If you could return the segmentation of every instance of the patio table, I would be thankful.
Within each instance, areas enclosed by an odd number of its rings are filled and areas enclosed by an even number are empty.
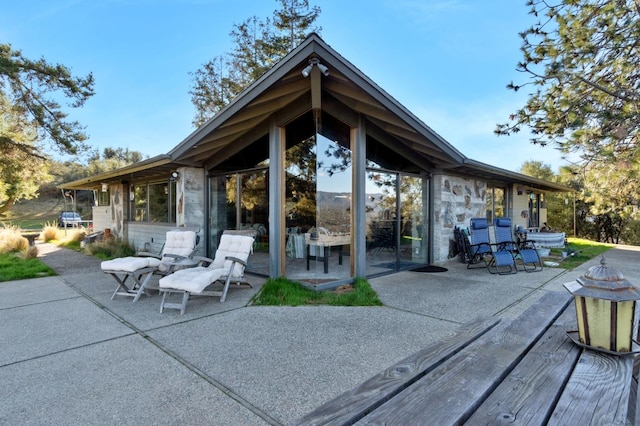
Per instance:
[[[323,265],[324,273],[328,275],[328,260],[330,253],[330,247],[337,247],[339,260],[339,265],[342,265],[343,255],[343,246],[351,244],[351,238],[349,234],[344,235],[320,235],[317,239],[313,239],[309,236],[305,235],[307,269],[308,271],[310,268],[310,260],[323,260]],[[315,247],[315,254],[311,255],[311,247]],[[320,257],[319,253],[322,249],[322,256]]]

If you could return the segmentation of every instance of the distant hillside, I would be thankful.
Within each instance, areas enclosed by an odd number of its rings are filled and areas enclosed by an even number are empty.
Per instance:
[[[65,209],[64,197],[59,193],[48,193],[40,195],[37,199],[29,200],[23,200],[17,203],[7,212],[4,215],[0,215],[0,222],[25,229],[41,229],[46,223],[56,223],[59,213]]]

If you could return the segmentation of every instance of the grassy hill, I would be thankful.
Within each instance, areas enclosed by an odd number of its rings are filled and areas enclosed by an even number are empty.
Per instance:
[[[7,212],[3,215],[0,215],[0,222],[7,225],[16,226],[25,229],[42,229],[46,223],[57,223],[57,217],[65,208],[64,198],[59,194],[43,194],[36,199],[30,200],[23,200],[17,203]]]

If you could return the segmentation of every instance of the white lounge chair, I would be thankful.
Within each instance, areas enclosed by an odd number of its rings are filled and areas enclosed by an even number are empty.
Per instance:
[[[224,302],[231,282],[250,284],[243,280],[246,265],[254,243],[254,236],[245,234],[239,236],[232,231],[225,231],[222,236],[214,259],[201,258],[201,265],[194,268],[180,270],[170,275],[161,278],[159,282],[160,291],[163,295],[161,303],[160,312],[166,309],[180,309],[180,314],[184,314],[188,300],[191,295],[220,297],[220,303]],[[169,303],[166,297],[177,292],[182,295],[181,303]],[[218,281],[224,281],[223,289],[216,291],[206,291],[205,289]]]
[[[143,293],[148,294],[147,288],[150,279],[154,273],[164,275],[172,273],[182,260],[188,259],[193,255],[198,240],[195,231],[167,231],[166,240],[161,253],[157,255],[149,252],[140,252],[133,256],[105,261],[101,263],[101,269],[106,273],[112,275],[118,283],[117,287],[111,298],[112,299],[117,295],[132,297],[135,303]],[[129,288],[126,284],[129,278],[135,282]]]

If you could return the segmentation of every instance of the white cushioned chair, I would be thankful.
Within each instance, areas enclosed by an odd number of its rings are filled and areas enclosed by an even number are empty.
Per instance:
[[[215,255],[215,259],[196,257],[202,262],[198,267],[180,270],[159,280],[160,291],[163,295],[160,309],[161,313],[165,308],[178,309],[182,315],[185,311],[187,302],[190,295],[207,296],[215,296],[220,297],[220,303],[224,302],[231,282],[249,284],[243,278],[246,265],[254,243],[254,235],[237,231],[225,231],[222,236]],[[182,294],[182,303],[169,303],[166,297],[174,293]],[[205,291],[205,289],[218,281],[225,281],[222,290],[212,291]]]
[[[133,302],[137,301],[142,294],[147,292],[148,282],[153,274],[168,275],[180,266],[180,261],[191,257],[195,250],[198,240],[196,232],[192,231],[167,231],[166,240],[160,255],[147,252],[139,252],[134,256],[113,259],[101,263],[101,268],[104,272],[113,276],[118,285],[111,299],[118,295],[133,297]],[[131,287],[126,286],[126,282],[130,277],[134,282]]]

